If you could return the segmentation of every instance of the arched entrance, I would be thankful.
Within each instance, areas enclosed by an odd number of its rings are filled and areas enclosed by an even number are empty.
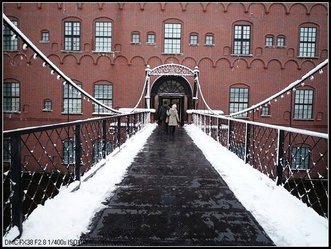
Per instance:
[[[184,122],[187,121],[187,117],[186,110],[192,108],[192,90],[190,85],[188,81],[184,77],[180,76],[169,75],[165,75],[156,79],[152,86],[151,93],[151,107],[157,110],[161,105],[166,104],[170,106],[176,103],[178,111],[181,125],[184,125]]]

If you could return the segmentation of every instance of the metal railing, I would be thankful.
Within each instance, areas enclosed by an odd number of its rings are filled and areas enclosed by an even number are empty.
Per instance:
[[[149,118],[149,112],[138,112],[134,113],[117,115],[103,118],[95,118],[83,121],[76,121],[58,124],[12,130],[3,132],[4,141],[3,152],[3,228],[4,234],[8,232],[11,227],[17,226],[21,235],[23,222],[39,204],[43,205],[47,199],[52,198],[58,194],[61,186],[68,185],[74,181],[79,181],[81,176],[90,169],[94,165],[111,153],[114,149],[120,147],[129,137],[133,135],[147,123]]]
[[[328,134],[281,126],[260,123],[227,117],[207,114],[196,113],[192,112],[192,121],[206,133],[238,156],[245,162],[277,182],[277,185],[281,185],[285,188],[292,194],[297,197],[322,216],[328,217]]]

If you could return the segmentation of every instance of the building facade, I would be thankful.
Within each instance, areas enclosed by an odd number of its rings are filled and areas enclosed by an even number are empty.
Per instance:
[[[3,12],[51,61],[76,83],[97,99],[114,108],[131,108],[135,106],[143,90],[146,66],[153,68],[165,64],[178,64],[193,69],[198,66],[201,89],[210,107],[228,114],[241,110],[255,104],[280,91],[328,58],[328,3],[309,2],[295,3],[158,3],[64,3],[3,3]],[[35,59],[31,50],[23,50],[20,39],[15,38],[7,27],[3,26],[3,108],[4,130],[83,119],[98,116],[104,111],[82,97],[74,90],[56,79],[38,58]],[[290,94],[253,114],[241,117],[261,122],[295,127],[323,132],[328,132],[328,67],[321,73],[317,74]],[[196,107],[193,102],[194,83],[193,78],[182,76],[160,76],[151,78],[151,107],[157,109],[161,103],[177,103],[183,123],[189,120],[186,110],[195,108],[202,109],[206,108],[200,97]],[[145,107],[143,103],[138,107]]]

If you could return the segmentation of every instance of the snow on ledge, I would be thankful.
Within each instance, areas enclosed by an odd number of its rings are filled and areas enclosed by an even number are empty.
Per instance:
[[[152,113],[155,113],[155,109],[139,108],[120,108],[119,111],[123,113],[131,113],[134,109],[135,111],[136,112],[141,112],[148,111]]]
[[[204,114],[211,114],[222,115],[225,113],[221,110],[213,110],[213,114],[210,110],[192,109],[188,109],[186,112],[189,114],[195,113]]]

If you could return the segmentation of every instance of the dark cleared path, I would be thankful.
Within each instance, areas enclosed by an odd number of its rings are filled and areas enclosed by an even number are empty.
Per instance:
[[[199,148],[195,145],[183,128],[178,128],[174,137],[165,134],[158,126],[128,169],[127,174],[112,196],[104,203],[107,207],[96,214],[90,227],[91,231],[81,237],[85,242],[83,246],[91,245],[110,246],[122,245],[141,246],[257,246],[275,245],[270,239],[251,214],[240,203],[217,172],[206,159]]]

